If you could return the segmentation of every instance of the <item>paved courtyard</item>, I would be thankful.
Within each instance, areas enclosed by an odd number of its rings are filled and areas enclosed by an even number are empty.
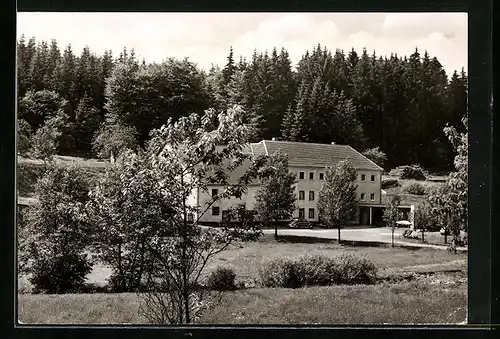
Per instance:
[[[341,240],[368,242],[391,243],[391,236],[392,232],[390,227],[380,227],[359,226],[355,227],[350,227],[341,229]],[[338,229],[278,229],[278,235],[290,235],[308,237],[324,238],[333,239],[338,239]],[[406,229],[396,229],[394,239],[395,244],[406,246],[419,247],[425,247],[441,249],[447,249],[447,247],[438,245],[413,243],[402,240],[400,236],[404,231]],[[267,234],[274,234],[274,229],[266,229],[262,231]],[[465,248],[458,248],[462,250]]]

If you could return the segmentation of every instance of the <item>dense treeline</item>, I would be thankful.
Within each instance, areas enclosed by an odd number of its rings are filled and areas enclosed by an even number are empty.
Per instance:
[[[86,47],[77,56],[69,45],[62,52],[55,39],[50,42],[36,42],[33,37],[27,41],[24,36],[18,41],[18,76],[19,124],[24,142],[47,125],[59,128],[57,150],[59,154],[110,155],[95,146],[95,140],[122,145],[124,137],[130,144],[132,139],[140,145],[146,141],[150,130],[159,127],[170,119],[176,120],[180,117],[212,107],[222,110],[236,103],[244,107],[247,121],[255,125],[257,131],[253,137],[255,141],[274,137],[285,140],[347,143],[360,150],[378,147],[387,154],[387,167],[418,162],[426,168],[452,168],[454,152],[442,130],[448,123],[463,132],[461,120],[466,114],[467,96],[467,76],[463,70],[448,77],[439,61],[425,52],[422,56],[417,49],[410,57],[369,55],[365,49],[359,54],[354,49],[346,53],[339,50],[333,52],[319,45],[304,54],[295,68],[286,49],[260,53],[255,51],[250,60],[240,58],[237,62],[231,48],[225,67],[214,66],[206,73],[188,59],[178,60],[169,58],[160,63],[147,63],[138,61],[133,51],[124,50],[115,58],[110,50],[99,56]]]

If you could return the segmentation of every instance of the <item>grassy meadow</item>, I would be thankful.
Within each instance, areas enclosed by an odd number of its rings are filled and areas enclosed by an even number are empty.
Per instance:
[[[207,267],[207,273],[220,265],[234,269],[239,282],[249,283],[246,288],[231,292],[224,292],[221,301],[215,304],[195,322],[206,324],[327,324],[363,323],[457,323],[465,320],[467,293],[466,283],[467,259],[466,254],[451,254],[447,251],[427,248],[416,249],[350,246],[342,245],[326,240],[314,243],[296,242],[286,237],[277,240],[266,234],[261,241],[235,244],[215,258]],[[93,293],[87,294],[45,295],[41,294],[19,294],[19,320],[24,323],[63,324],[146,324],[146,319],[140,314],[137,295],[130,293]],[[295,289],[259,287],[259,269],[270,259],[280,257],[292,258],[310,254],[321,254],[334,257],[343,253],[348,253],[371,259],[379,269],[380,282],[375,285],[344,285]],[[89,278],[89,282],[104,284],[109,273],[108,268],[98,264]]]

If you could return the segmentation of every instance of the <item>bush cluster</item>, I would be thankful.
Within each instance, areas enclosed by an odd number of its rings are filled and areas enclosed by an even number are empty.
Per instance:
[[[18,163],[17,168],[17,189],[20,196],[31,196],[35,189],[35,184],[37,183],[38,179],[42,177],[45,169],[43,166],[36,164],[22,163]]]
[[[381,188],[384,189],[398,187],[400,186],[398,179],[390,178],[388,179],[383,179],[381,182]]]
[[[86,277],[91,271],[92,267],[85,255],[75,253],[54,258],[42,258],[34,262],[32,270],[32,275],[29,279],[30,283],[33,284],[33,290],[36,294],[42,292],[51,294],[54,293],[63,293],[74,292],[82,286],[85,281]]]
[[[226,291],[235,290],[236,288],[235,280],[236,276],[234,272],[231,268],[221,267],[217,267],[217,269],[211,272],[208,277],[207,282],[207,288],[211,290],[222,291]]]
[[[340,284],[373,284],[376,280],[377,267],[367,259],[357,257],[350,255],[345,255],[335,258],[328,257],[320,255],[312,255],[303,257],[295,260],[289,259],[276,259],[271,261],[260,271],[260,275],[263,286],[268,287],[298,288],[306,286],[326,286]]]
[[[416,195],[424,195],[426,194],[426,190],[424,186],[421,184],[417,182],[411,182],[404,185],[401,190],[404,193]]]
[[[404,179],[421,180],[421,181],[426,180],[426,174],[424,170],[418,165],[404,165],[391,170],[389,174],[392,176],[396,176],[400,178],[400,179]]]

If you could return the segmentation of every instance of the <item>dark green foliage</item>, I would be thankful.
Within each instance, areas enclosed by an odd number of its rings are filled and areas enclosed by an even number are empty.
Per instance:
[[[426,180],[426,174],[424,170],[418,165],[403,165],[405,166],[400,166],[390,171],[389,175],[398,177],[401,179],[419,180],[421,181]]]
[[[218,268],[210,273],[207,279],[207,288],[211,290],[222,291],[230,291],[236,289],[235,281],[236,275],[232,269],[223,267],[216,267]]]
[[[18,124],[17,129],[18,127],[18,133],[17,148],[18,154],[25,155],[28,151],[30,147],[30,141],[32,132],[31,127],[27,121],[23,119],[18,119]]]
[[[19,106],[19,117],[29,123],[30,127],[34,130],[36,130],[45,123],[46,120],[54,118],[62,114],[67,114],[68,110],[68,102],[56,93],[57,92],[46,90],[41,90],[37,92],[29,91],[21,100]]]
[[[92,266],[84,254],[78,254],[72,253],[67,255],[51,258],[47,257],[35,262],[33,268],[32,275],[29,279],[30,283],[33,284],[33,293],[63,293],[74,292],[82,286],[86,279],[86,276],[91,272]]]
[[[403,57],[392,54],[386,57],[377,56],[375,51],[331,51],[319,45],[305,52],[295,72],[288,52],[284,48],[254,53],[248,61],[238,57],[231,48],[225,65],[220,68],[216,65],[206,74],[189,61],[169,59],[159,64],[138,63],[133,50],[123,49],[115,61],[110,50],[98,56],[87,47],[77,53],[69,46],[59,47],[56,40],[39,42],[21,36],[17,45],[18,99],[21,117],[27,120],[35,133],[50,110],[44,110],[42,115],[24,116],[22,100],[30,92],[52,91],[67,102],[68,125],[62,132],[58,154],[89,154],[89,142],[106,117],[116,123],[127,125],[136,129],[140,146],[148,137],[149,131],[166,123],[169,117],[175,119],[212,107],[222,111],[236,104],[243,106],[246,112],[245,122],[252,124],[256,129],[250,141],[279,137],[288,140],[328,143],[333,141],[350,145],[359,150],[378,147],[386,154],[387,159],[374,160],[377,164],[392,167],[418,162],[427,168],[450,170],[453,162],[453,149],[441,132],[447,123],[460,133],[464,131],[460,121],[467,111],[467,76],[464,70],[454,72],[448,81],[445,71],[437,58],[416,49],[409,57]],[[85,115],[77,108],[86,97]]]
[[[382,179],[381,184],[381,188],[384,189],[398,187],[400,186],[398,179],[394,179],[390,178],[388,179]]]
[[[357,186],[356,182],[357,172],[348,160],[343,160],[338,162],[336,166],[332,168],[328,168],[325,174],[325,183],[320,191],[317,204],[322,223],[327,227],[331,228],[334,227],[338,229],[338,239],[340,243],[340,228],[344,226],[351,220],[355,213],[357,205],[356,192]]]
[[[39,178],[41,178],[45,170],[44,166],[36,164],[25,163],[19,162],[17,165],[17,186],[18,194],[23,197],[28,197],[32,195],[35,190],[35,186]]]
[[[423,202],[415,207],[414,220],[415,228],[419,229],[423,229],[429,232],[436,232],[440,230],[442,226],[439,220],[438,216],[427,199]]]
[[[110,158],[114,161],[122,152],[128,149],[134,150],[137,145],[137,133],[135,128],[121,125],[119,124],[108,125],[104,124],[97,131],[93,141],[92,150],[100,158]]]
[[[416,195],[425,195],[426,193],[425,187],[421,184],[417,182],[410,182],[408,183],[404,184],[401,190],[404,193]]]
[[[274,223],[275,229],[275,237],[278,233],[278,222],[290,219],[296,207],[295,185],[296,179],[295,174],[289,171],[287,155],[279,152],[268,157],[265,169],[263,169],[262,184],[255,195],[255,210],[258,212],[260,221],[269,224]]]
[[[382,167],[387,160],[387,157],[385,153],[378,148],[380,147],[376,147],[374,148],[368,149],[364,151],[363,152],[362,154],[379,166]]]
[[[37,200],[34,205],[28,207],[24,218],[25,226],[19,231],[19,261],[22,272],[28,274],[38,289],[54,293],[63,293],[82,284],[90,270],[91,265],[88,257],[84,253],[87,248],[89,239],[88,235],[89,225],[85,212],[85,204],[88,199],[88,190],[89,182],[78,167],[72,167],[58,166],[52,163],[48,163],[44,174],[37,182],[35,189]]]
[[[267,287],[298,288],[306,286],[327,286],[341,284],[372,284],[376,282],[377,276],[377,269],[375,265],[367,259],[363,258],[359,258],[351,255],[345,255],[335,258],[328,257],[320,255],[310,255],[295,260],[287,259],[276,259],[269,262],[260,272],[260,274],[263,286]]]

